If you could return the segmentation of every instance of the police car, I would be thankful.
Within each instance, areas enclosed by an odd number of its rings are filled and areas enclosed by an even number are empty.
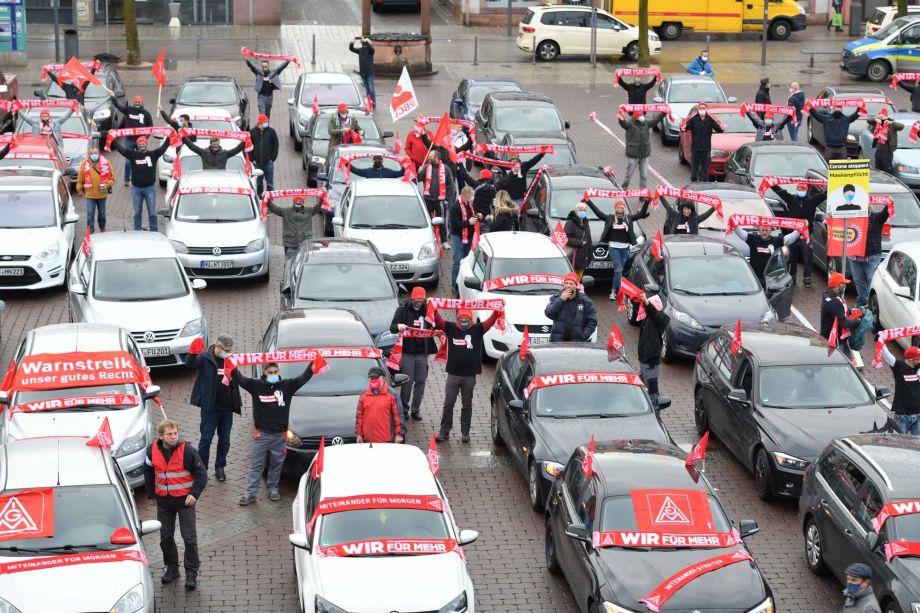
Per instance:
[[[844,47],[840,64],[841,68],[847,72],[875,82],[885,81],[893,72],[915,72],[920,66],[920,15],[910,15],[896,19],[877,32],[866,37],[849,43]]]

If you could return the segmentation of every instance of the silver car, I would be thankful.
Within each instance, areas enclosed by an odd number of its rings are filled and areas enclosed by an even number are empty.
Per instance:
[[[127,328],[149,366],[154,367],[181,365],[192,342],[200,336],[207,346],[207,322],[194,291],[207,286],[203,279],[189,280],[175,251],[166,236],[153,232],[109,233],[92,235],[87,254],[81,249],[70,270],[68,282],[68,305],[70,321],[108,323]]]
[[[659,103],[663,102],[669,105],[673,118],[665,117],[660,125],[660,132],[662,144],[678,142],[681,122],[688,115],[690,110],[700,102],[721,103],[728,102],[732,103],[737,102],[737,98],[733,96],[727,97],[719,84],[711,77],[685,74],[668,76],[660,83],[655,91],[654,102]]]
[[[191,277],[220,278],[235,278],[256,277],[267,281],[269,273],[269,243],[265,221],[261,218],[260,207],[249,179],[241,171],[223,170],[206,170],[183,175],[171,192],[167,192],[167,206],[158,212],[166,218],[165,234],[172,244],[186,273]],[[182,193],[187,190],[207,190],[213,188],[249,189],[249,193]]]
[[[144,479],[145,450],[154,439],[151,414],[160,414],[154,399],[159,395],[159,387],[138,382],[120,382],[107,385],[66,385],[58,389],[26,390],[13,389],[10,394],[0,391],[0,403],[12,407],[26,407],[24,411],[4,410],[0,419],[0,441],[6,442],[29,438],[55,436],[91,436],[98,431],[103,420],[108,418],[113,438],[113,453],[131,488],[142,486]],[[147,366],[137,345],[127,330],[114,325],[85,323],[73,324],[66,323],[40,327],[28,332],[15,353],[14,361],[18,366],[26,357],[48,354],[124,352],[143,370]],[[59,402],[40,403],[50,400],[63,400]],[[90,398],[96,398],[98,403],[91,402]]]
[[[307,126],[313,114],[314,96],[319,108],[336,108],[342,101],[352,110],[364,109],[366,95],[363,88],[353,76],[344,73],[326,72],[301,73],[296,82],[292,97],[287,100],[290,118],[289,132],[294,138],[295,151],[302,151],[304,139],[307,135]]]
[[[87,446],[88,437],[45,437],[6,443],[0,447],[0,500],[4,518],[17,524],[53,526],[53,535],[5,539],[0,548],[0,564],[16,566],[0,574],[0,611],[12,613],[79,611],[125,611],[151,613],[156,609],[154,588],[141,536],[159,531],[161,524],[155,520],[141,521],[131,492],[110,453],[103,448]],[[94,563],[63,563],[62,554],[71,559],[84,556],[90,557]]]
[[[904,128],[898,135],[897,148],[893,154],[892,175],[898,178],[914,192],[920,192],[920,142],[911,141],[908,137],[911,128],[915,121],[920,121],[920,114],[916,113],[898,112],[890,115],[891,121],[903,124]],[[873,142],[872,128],[868,125],[859,134],[859,146],[858,159],[869,159],[871,168],[876,168],[875,161],[875,149]]]

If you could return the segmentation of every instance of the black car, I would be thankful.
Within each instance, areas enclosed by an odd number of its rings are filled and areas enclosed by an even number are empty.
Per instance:
[[[124,86],[116,66],[117,58],[108,54],[98,54],[93,59],[100,61],[100,69],[94,73],[101,85],[87,83],[84,100],[84,108],[87,114],[91,114],[99,131],[105,133],[110,129],[120,127],[123,121],[123,116],[115,107],[110,100],[108,90],[113,90],[119,103],[126,104]],[[42,99],[62,99],[66,97],[63,91],[57,83],[49,79],[47,83],[43,88],[35,90],[35,95]]]
[[[330,138],[329,131],[329,120],[337,112],[333,109],[321,109],[320,114],[310,116],[304,131],[302,162],[304,168],[307,172],[308,185],[312,187],[316,186],[316,176],[325,166]],[[362,137],[362,143],[369,146],[387,147],[385,139],[392,137],[394,132],[388,131],[382,131],[373,116],[361,111],[352,111],[364,133]]]
[[[849,125],[846,145],[847,157],[856,157],[860,149],[859,142],[860,135],[867,125],[867,119],[876,117],[880,109],[885,108],[890,114],[894,114],[897,110],[894,106],[883,101],[889,97],[879,89],[874,87],[856,86],[828,86],[820,91],[815,98],[820,99],[835,99],[839,98],[860,99],[872,99],[877,101],[866,103],[867,113]],[[826,146],[824,125],[809,116],[807,120],[807,137],[809,143]],[[853,107],[843,107],[842,110],[845,115],[850,115],[857,109]],[[820,109],[824,112],[829,112],[831,109]]]
[[[737,526],[727,516],[708,479],[694,470],[692,476],[685,466],[685,455],[673,444],[639,440],[597,443],[593,459],[593,476],[587,479],[582,467],[587,451],[585,444],[577,448],[550,492],[546,512],[545,558],[549,572],[564,575],[573,593],[579,610],[584,613],[626,613],[649,610],[641,601],[676,574],[717,556],[735,556],[739,561],[699,576],[677,589],[660,609],[673,612],[716,611],[723,613],[771,613],[774,609],[772,592],[741,540],[760,530],[753,520],[741,520]],[[688,545],[687,533],[692,534],[696,545]],[[661,545],[647,546],[657,538]]]
[[[747,261],[734,247],[720,239],[691,235],[664,235],[662,260],[658,261],[652,252],[651,241],[646,241],[634,259],[628,275],[629,280],[641,288],[649,284],[658,285],[660,297],[670,320],[663,334],[661,360],[668,362],[680,357],[694,357],[702,344],[723,325],[744,322],[770,322],[788,317],[791,311],[794,283],[787,270],[785,257],[782,250],[776,250],[765,267],[766,290],[762,287]],[[630,323],[635,323],[638,313],[635,302],[627,301],[627,310]]]
[[[811,145],[779,141],[757,141],[742,145],[729,157],[725,165],[724,182],[746,185],[758,189],[765,176],[780,176],[805,177],[809,170],[827,169],[828,165],[824,158]],[[771,189],[764,193],[764,198],[776,215],[782,216],[784,207]]]
[[[861,377],[841,352],[828,350],[827,340],[798,324],[743,324],[739,353],[732,353],[731,348],[735,325],[727,326],[715,334],[701,348],[694,367],[695,421],[698,432],[711,431],[754,476],[758,495],[765,500],[780,496],[798,497],[801,492],[803,474],[832,439],[849,434],[895,432],[895,424],[877,401],[890,395],[888,388],[873,388]]]
[[[486,95],[494,92],[523,91],[521,86],[512,78],[497,76],[479,76],[463,78],[452,95],[449,114],[451,118],[473,121]]]
[[[568,138],[560,138],[556,133],[537,133],[522,135],[517,135],[513,133],[507,133],[500,144],[508,146],[549,145],[554,145],[554,153],[544,155],[538,164],[532,167],[528,172],[528,178],[532,178],[542,166],[560,166],[564,167],[576,165],[575,146],[574,142]],[[520,160],[525,163],[535,156],[531,154],[520,154]],[[498,159],[508,160],[508,154],[499,154]]]
[[[616,180],[599,169],[585,166],[549,167],[537,176],[523,204],[525,214],[522,218],[522,229],[549,235],[558,223],[565,225],[567,217],[581,199],[586,188],[613,190],[621,189]],[[587,212],[593,243],[593,253],[587,269],[588,273],[595,277],[612,278],[612,264],[608,254],[608,246],[599,242],[605,224],[589,208]],[[614,200],[605,198],[593,199],[594,204],[603,211],[612,215]],[[646,239],[640,225],[634,224],[638,244],[630,248],[631,257],[637,252]],[[634,213],[638,209],[627,201],[628,213]],[[628,260],[624,270],[629,270],[630,264]]]
[[[872,569],[872,585],[874,593],[885,613],[916,613],[920,608],[920,562],[916,554],[895,556],[886,562],[886,548],[897,548],[896,542],[920,543],[920,513],[915,501],[911,513],[889,517],[876,533],[872,524],[886,504],[920,500],[920,483],[917,478],[917,467],[920,462],[920,447],[916,436],[897,434],[852,436],[832,441],[813,467],[806,472],[799,508],[799,516],[805,539],[806,562],[811,570],[818,575],[832,574],[841,582],[845,581],[845,567],[853,561],[866,562]]]
[[[314,377],[297,391],[291,401],[287,447],[284,468],[299,476],[304,472],[318,449],[322,436],[331,445],[356,442],[356,414],[359,396],[367,389],[367,373],[370,368],[379,367],[388,372],[381,357],[327,357],[326,361],[334,375]],[[375,345],[361,317],[352,311],[341,309],[295,309],[277,313],[264,333],[260,347],[261,352],[299,348],[350,347],[374,349]],[[281,378],[293,378],[303,372],[305,362],[279,363]],[[395,374],[388,381],[389,386],[399,386],[409,379],[407,375]],[[261,367],[254,367],[252,377],[261,376]]]
[[[227,76],[197,76],[189,79],[182,85],[177,96],[169,100],[171,105],[170,116],[180,107],[210,107],[226,110],[242,131],[247,131],[251,128],[248,116],[248,97],[235,78]]]
[[[475,117],[477,141],[483,143],[500,144],[507,133],[513,133],[517,136],[526,136],[532,133],[550,134],[563,139],[567,138],[567,131],[570,126],[569,121],[564,121],[559,110],[547,96],[532,92],[501,92],[487,94]]]
[[[544,375],[596,372],[633,374],[633,370],[625,360],[608,361],[607,351],[593,344],[581,343],[554,343],[530,349],[522,360],[517,350],[506,353],[499,360],[491,394],[491,436],[495,444],[506,446],[515,465],[527,477],[531,505],[534,510],[544,510],[547,492],[574,449],[594,435],[601,439],[647,439],[668,444],[671,440],[658,415],[658,410],[670,405],[670,400],[662,400],[660,406],[654,407],[643,386],[627,384],[585,383],[561,385],[535,389],[525,398],[525,390],[534,378]]]

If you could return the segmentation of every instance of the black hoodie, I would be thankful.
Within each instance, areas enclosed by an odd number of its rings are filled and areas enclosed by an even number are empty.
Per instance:
[[[233,371],[232,380],[236,382],[251,395],[253,403],[253,418],[255,427],[259,430],[271,433],[281,433],[287,430],[288,426],[291,398],[312,376],[312,363],[309,363],[303,373],[299,377],[288,379],[281,379],[277,384],[271,384],[266,381],[264,375],[258,379],[249,378],[242,375],[238,369]]]

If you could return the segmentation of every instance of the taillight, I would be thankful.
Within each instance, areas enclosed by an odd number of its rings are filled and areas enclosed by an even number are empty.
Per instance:
[[[522,31],[525,33],[533,33],[535,32],[535,28],[530,26],[522,26]]]

